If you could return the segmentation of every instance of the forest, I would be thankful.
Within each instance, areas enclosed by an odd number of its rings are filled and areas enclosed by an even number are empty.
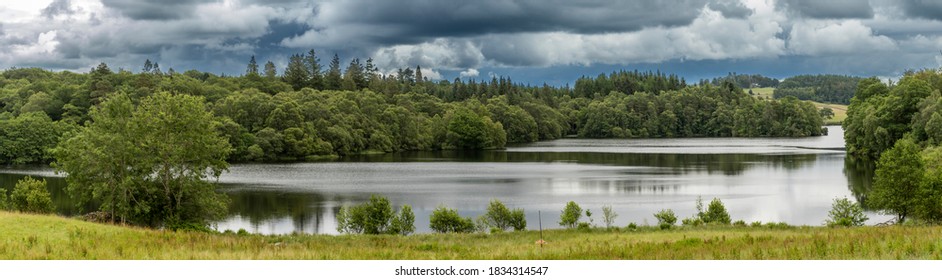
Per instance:
[[[852,159],[877,160],[872,189],[864,198],[864,205],[872,209],[895,215],[898,222],[910,221],[924,223],[942,223],[942,135],[942,73],[937,70],[908,71],[897,84],[887,84],[876,78],[861,79],[849,106],[848,117],[843,124],[847,150]]]
[[[857,88],[858,82],[862,79],[858,77],[836,75],[800,75],[788,78],[779,83],[773,94],[773,98],[781,98],[793,96],[801,100],[809,100],[824,103],[849,104]]]
[[[622,71],[577,79],[574,87],[535,86],[516,83],[508,77],[492,77],[488,80],[461,79],[433,81],[424,77],[420,66],[382,74],[369,58],[365,63],[353,58],[344,68],[335,54],[324,70],[314,50],[291,56],[288,66],[280,72],[270,61],[260,66],[252,56],[242,76],[228,76],[190,70],[181,73],[171,69],[163,71],[157,63],[145,61],[141,71],[113,70],[104,62],[87,73],[56,72],[35,68],[13,68],[0,73],[0,164],[46,163],[52,161],[51,150],[62,141],[89,125],[91,111],[112,96],[126,96],[133,105],[160,92],[200,97],[206,109],[212,113],[217,131],[227,139],[232,148],[226,161],[237,162],[297,161],[366,153],[383,153],[414,150],[461,149],[500,149],[511,143],[525,143],[571,136],[594,138],[776,136],[792,137],[822,135],[822,119],[813,105],[793,98],[765,101],[753,99],[734,83],[690,85],[675,75],[656,72]]]

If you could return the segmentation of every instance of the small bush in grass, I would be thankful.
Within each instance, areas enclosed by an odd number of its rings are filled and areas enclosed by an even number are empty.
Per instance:
[[[613,210],[611,205],[607,205],[609,206],[604,206],[602,207],[603,215],[603,220],[607,228],[611,228],[614,224],[615,220],[618,216],[618,214]]]
[[[577,204],[573,201],[567,202],[567,204],[561,214],[559,224],[568,228],[574,228],[578,222],[581,217],[582,213],[582,208]]]
[[[240,236],[245,236],[249,235],[249,232],[244,229],[245,228],[240,228],[237,232],[236,234]]]
[[[731,223],[731,219],[724,205],[720,199],[714,198],[708,206],[706,213],[701,213],[700,217],[703,222],[707,224],[723,224],[728,225]]]
[[[430,228],[436,232],[443,233],[448,233],[452,232],[457,233],[467,233],[474,232],[476,227],[471,218],[461,217],[458,213],[456,209],[450,209],[443,205],[442,205],[434,210],[430,218]]]
[[[487,209],[487,213],[485,214],[486,224],[501,231],[506,231],[512,228],[518,231],[526,229],[526,222],[524,210],[519,208],[512,210],[508,209],[501,201],[495,199],[491,201]]]
[[[346,206],[342,207],[338,212],[336,217],[337,221],[337,230],[342,233],[369,234],[399,234],[406,235],[414,232],[414,215],[409,205],[403,205],[398,214],[394,213],[389,200],[385,197],[377,195],[372,195],[369,201],[363,204],[350,207]]]
[[[692,218],[684,218],[682,221],[682,225],[687,226],[701,226],[703,225],[703,221],[699,218],[695,217],[690,217]]]
[[[52,203],[51,196],[46,187],[46,181],[33,179],[32,177],[26,177],[17,182],[9,198],[10,208],[17,211],[46,214],[45,213],[54,213],[54,207]]]
[[[6,189],[0,188],[0,210],[9,210],[9,205],[7,196],[6,191]]]
[[[742,220],[738,220],[734,222],[733,225],[739,227],[746,227],[747,225],[745,221]]]
[[[654,216],[658,221],[659,227],[662,229],[668,229],[672,227],[676,222],[677,218],[674,212],[670,209],[665,209],[667,210],[662,210],[654,214]]]
[[[861,205],[846,198],[835,199],[832,205],[832,208],[829,212],[829,216],[825,223],[828,227],[835,227],[839,226],[846,227],[861,226],[869,219],[863,212]]]
[[[760,227],[762,226],[762,222],[760,221],[755,221],[750,224],[751,227]]]
[[[627,229],[630,231],[636,231],[638,228],[637,224],[636,224],[632,222],[628,224]]]
[[[576,229],[586,231],[590,229],[591,229],[591,225],[587,222],[579,222]]]

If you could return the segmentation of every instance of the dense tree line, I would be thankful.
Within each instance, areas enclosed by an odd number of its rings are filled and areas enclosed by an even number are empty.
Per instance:
[[[778,85],[773,94],[773,98],[783,98],[789,96],[793,96],[799,99],[816,101],[826,103],[849,104],[851,99],[854,95],[858,84],[862,79],[858,77],[835,75],[798,75],[784,80]]]
[[[270,61],[263,63],[251,57],[242,76],[217,75],[193,70],[179,73],[171,69],[163,72],[156,63],[147,61],[141,71],[113,70],[103,63],[86,73],[53,72],[35,68],[9,69],[0,74],[0,145],[0,165],[51,161],[49,151],[76,129],[90,124],[90,112],[112,96],[125,96],[134,106],[159,92],[200,97],[206,109],[213,113],[219,131],[233,147],[227,161],[287,161],[365,153],[381,153],[412,150],[463,149],[499,149],[510,143],[522,143],[559,138],[569,134],[590,137],[792,136],[820,135],[820,117],[809,113],[810,105],[789,99],[770,102],[753,100],[732,83],[688,87],[682,78],[658,72],[620,71],[594,78],[580,77],[574,88],[522,85],[506,77],[493,77],[489,80],[432,81],[424,77],[421,67],[401,69],[384,75],[368,58],[364,64],[353,58],[345,68],[335,54],[326,67],[321,67],[317,52],[292,55],[287,66],[281,72]]]
[[[718,77],[711,80],[701,80],[699,85],[711,84],[715,86],[719,86],[726,82],[732,83],[741,88],[749,88],[778,87],[780,80],[756,74],[739,74],[732,72],[724,77]]]
[[[901,222],[911,218],[926,222],[942,222],[942,147],[942,101],[942,72],[934,70],[925,70],[917,72],[908,72],[896,85],[883,83],[875,77],[861,80],[849,107],[847,119],[844,123],[847,152],[853,157],[877,161],[872,190],[867,196],[866,206],[896,215]]]

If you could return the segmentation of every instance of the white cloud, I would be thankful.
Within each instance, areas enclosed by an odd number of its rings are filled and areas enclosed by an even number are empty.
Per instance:
[[[462,78],[476,77],[480,74],[478,70],[473,68],[469,68],[469,69],[460,72],[459,75]]]
[[[839,21],[824,21],[810,20],[794,23],[789,37],[788,48],[792,53],[802,55],[821,55],[863,53],[869,51],[882,51],[898,49],[895,41],[888,37],[874,34],[871,28],[864,25],[859,21],[855,20]]]

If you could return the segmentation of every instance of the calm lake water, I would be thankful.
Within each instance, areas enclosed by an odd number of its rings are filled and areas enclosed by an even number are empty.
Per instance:
[[[722,199],[734,220],[773,222],[807,225],[822,225],[834,198],[843,197],[862,200],[872,175],[872,167],[865,163],[845,162],[843,132],[839,126],[831,126],[829,136],[801,138],[713,138],[606,140],[588,139],[563,139],[510,147],[503,151],[465,152],[416,152],[350,157],[328,162],[283,164],[235,164],[220,179],[222,190],[232,198],[229,217],[217,223],[217,228],[272,234],[299,232],[336,234],[335,214],[342,205],[366,202],[372,193],[386,195],[395,206],[410,204],[415,212],[417,232],[428,232],[429,215],[440,203],[458,209],[461,215],[475,217],[482,214],[491,199],[501,199],[509,208],[525,208],[529,228],[538,229],[540,212],[544,228],[558,227],[558,216],[567,201],[574,201],[592,212],[596,225],[603,225],[600,208],[610,204],[618,214],[616,225],[657,223],[652,214],[662,209],[673,209],[681,219],[695,214],[695,200],[701,196],[706,204],[714,197]],[[64,184],[49,168],[0,169],[0,186],[11,188],[15,181],[26,174],[48,177],[55,202],[64,216],[79,213],[63,190]],[[872,224],[890,219],[870,213]]]

